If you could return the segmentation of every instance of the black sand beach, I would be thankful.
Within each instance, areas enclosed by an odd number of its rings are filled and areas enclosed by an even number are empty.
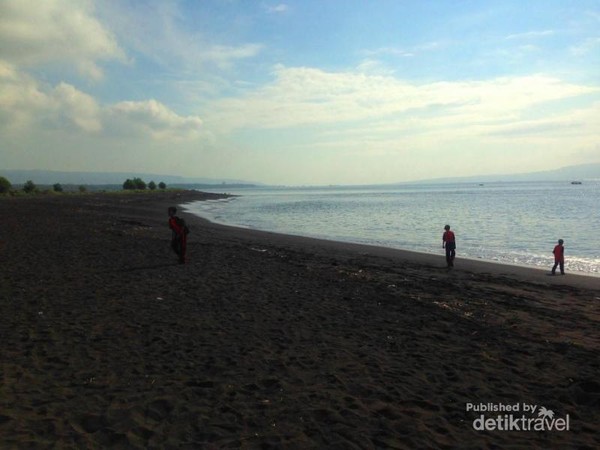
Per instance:
[[[576,276],[548,277],[544,271],[458,260],[454,271],[446,271],[444,257],[280,235],[215,225],[183,213],[191,228],[188,264],[180,265],[170,250],[166,207],[211,197],[199,192],[168,192],[148,194],[101,194],[0,198],[0,341],[0,448],[53,448],[291,448],[365,449],[380,448],[563,448],[594,449],[600,447],[600,278]],[[481,414],[466,410],[466,404],[530,404],[552,410],[557,418],[570,417],[569,431],[475,431],[472,422]]]

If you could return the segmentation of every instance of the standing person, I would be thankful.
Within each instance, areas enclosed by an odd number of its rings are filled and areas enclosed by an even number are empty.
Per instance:
[[[453,267],[455,257],[456,243],[454,231],[450,231],[450,225],[445,225],[444,230],[442,241],[443,239],[443,248],[445,248],[446,254],[446,260],[448,268]]]
[[[559,239],[558,244],[554,247],[553,251],[555,262],[551,272],[554,276],[557,267],[560,266],[561,275],[565,275],[564,268],[564,248],[563,243],[565,242],[561,239]]]
[[[178,255],[180,264],[184,264],[186,260],[185,258],[186,254],[187,235],[189,232],[184,220],[175,215],[178,210],[174,207],[168,207],[169,223],[169,227],[172,231],[172,237],[171,246],[174,252]]]

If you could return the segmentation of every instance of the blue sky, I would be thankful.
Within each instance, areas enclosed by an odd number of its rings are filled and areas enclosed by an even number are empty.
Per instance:
[[[600,161],[600,2],[596,1],[310,1],[189,0],[183,1],[0,0],[0,168],[157,173],[285,184],[346,184],[387,183],[440,177],[526,172]]]

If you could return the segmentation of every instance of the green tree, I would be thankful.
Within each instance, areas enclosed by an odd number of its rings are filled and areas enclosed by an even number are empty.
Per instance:
[[[133,179],[133,182],[135,186],[135,189],[141,190],[145,190],[146,188],[146,183],[140,178],[137,177]]]
[[[87,190],[86,186],[82,185],[80,185],[78,189],[80,193],[84,193],[88,191]]]
[[[12,186],[8,179],[5,178],[0,176],[0,194],[9,192]]]
[[[150,181],[148,184],[148,188],[151,190],[155,190],[157,187],[156,183],[154,181]]]
[[[145,190],[147,185],[146,184],[141,178],[137,177],[134,177],[136,178],[126,180],[123,185],[123,189],[130,190]]]
[[[164,182],[160,182],[158,186],[159,188],[163,190],[166,189],[166,184]]]
[[[53,185],[53,188],[54,192],[63,192],[63,188],[61,184],[59,183],[57,183]]]
[[[23,187],[23,191],[27,193],[32,193],[37,191],[37,187],[33,182],[32,180],[28,180],[24,185]]]

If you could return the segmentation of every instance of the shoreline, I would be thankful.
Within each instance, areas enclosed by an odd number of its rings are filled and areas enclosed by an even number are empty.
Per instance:
[[[245,232],[257,237],[270,238],[277,242],[288,243],[296,242],[301,246],[304,240],[313,241],[315,245],[322,245],[340,249],[341,248],[359,253],[370,253],[376,256],[395,258],[401,261],[408,262],[412,261],[445,269],[445,257],[443,253],[437,254],[369,244],[283,233],[263,230],[215,221],[197,215],[189,211],[184,211],[187,217],[202,221],[212,226]],[[458,254],[454,271],[465,270],[471,272],[488,272],[495,275],[517,276],[521,280],[529,280],[541,283],[561,284],[592,289],[600,289],[600,274],[577,272],[569,272],[564,276],[559,275],[551,276],[550,270],[535,266],[509,264],[482,259],[462,257]],[[179,205],[184,208],[191,202],[187,202]]]
[[[363,246],[367,247],[394,250],[411,254],[431,256],[436,257],[438,254],[434,252],[429,252],[393,247],[365,242],[347,241],[334,238],[304,235],[275,231],[264,230],[247,226],[227,223],[223,221],[214,220],[209,217],[199,215],[190,211],[186,211],[189,215],[206,221],[212,224],[244,230],[275,234],[279,234],[299,238],[312,239],[327,242],[337,242],[341,244],[346,244]],[[471,261],[468,265],[472,270],[474,264],[480,263],[512,267],[517,271],[520,269],[530,269],[545,272],[549,277],[552,263],[546,266],[542,266],[525,264],[517,264],[492,260],[476,257],[461,256],[459,253],[457,256],[461,261]],[[567,275],[570,276],[596,278],[600,283],[600,273],[589,272],[571,271],[567,269]],[[229,197],[236,197],[237,195],[225,194]],[[497,269],[493,273],[500,273]],[[188,204],[184,204],[180,206],[188,206]],[[443,251],[439,254],[443,257]],[[514,270],[506,273],[514,273]],[[188,202],[192,204],[195,202]]]
[[[166,207],[213,196],[195,192],[168,192],[153,194],[60,196],[0,199],[0,257],[0,335],[4,345],[0,357],[0,446],[10,448],[330,448],[357,449],[380,448],[600,448],[596,425],[600,420],[600,361],[600,289],[588,287],[589,277],[556,277],[556,283],[525,270],[508,273],[505,266],[494,267],[478,262],[447,272],[443,255],[421,255],[395,250],[219,226],[187,213],[181,214],[190,225],[187,264],[180,265],[170,246]],[[556,418],[570,417],[569,432],[530,432],[476,431],[474,422],[482,413],[467,410],[468,404],[531,404],[553,411]]]

